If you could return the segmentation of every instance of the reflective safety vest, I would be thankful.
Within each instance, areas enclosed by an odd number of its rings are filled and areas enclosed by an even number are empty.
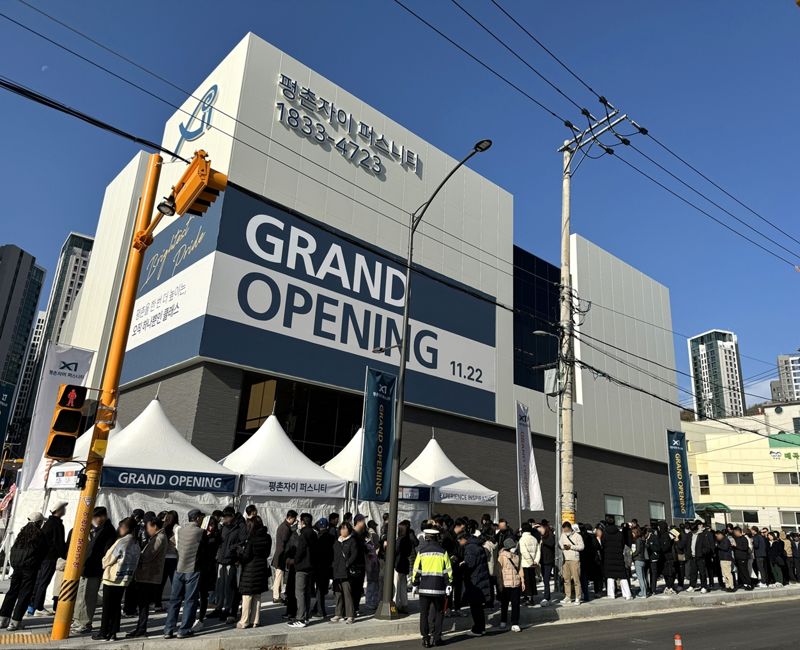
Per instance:
[[[445,596],[446,588],[451,584],[453,579],[451,562],[449,557],[438,543],[431,541],[426,541],[418,550],[413,569],[414,583],[418,585],[418,594],[429,596]]]

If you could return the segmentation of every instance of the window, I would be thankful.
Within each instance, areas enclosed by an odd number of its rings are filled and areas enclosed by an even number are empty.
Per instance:
[[[781,511],[781,522],[784,526],[788,526],[794,529],[800,524],[800,512],[794,511]]]
[[[736,510],[731,510],[729,514],[729,519],[731,523],[738,524],[758,524],[759,522],[758,511]]]
[[[723,472],[724,483],[727,485],[753,485],[754,483],[753,472]]]
[[[800,475],[796,472],[774,472],[774,479],[776,485],[796,485],[800,484]]]
[[[611,516],[615,519],[615,524],[620,525],[625,524],[624,513],[624,501],[623,497],[608,495],[604,495],[605,501],[605,509],[606,517]]]
[[[709,475],[698,475],[699,484],[700,490],[700,495],[710,495],[711,492],[710,487]]]
[[[650,519],[651,523],[655,523],[666,520],[665,507],[664,502],[649,501],[649,507]]]
[[[794,433],[800,433],[800,417],[795,417],[791,420],[793,420],[793,427]]]

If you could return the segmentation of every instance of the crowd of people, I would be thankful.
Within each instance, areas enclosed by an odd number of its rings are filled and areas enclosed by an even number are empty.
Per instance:
[[[175,511],[145,512],[139,508],[113,526],[104,507],[95,507],[71,630],[98,640],[116,640],[124,615],[136,619],[126,638],[147,636],[151,611],[166,611],[164,638],[189,638],[211,618],[240,629],[259,626],[263,593],[269,593],[289,626],[302,629],[316,619],[353,625],[359,615],[377,609],[385,565],[388,514],[380,524],[361,515],[331,513],[314,521],[313,515],[289,510],[272,537],[253,504],[241,513],[230,507],[207,514],[194,508],[182,523]],[[486,610],[499,602],[499,628],[519,632],[521,606],[547,607],[559,602],[552,594],[563,593],[562,605],[577,605],[598,597],[630,599],[697,591],[775,588],[800,580],[800,534],[731,526],[713,531],[698,520],[670,528],[666,522],[641,527],[636,520],[618,524],[612,516],[594,526],[565,522],[555,531],[547,521],[528,520],[515,530],[504,518],[494,523],[488,514],[480,521],[435,514],[415,532],[410,521],[399,522],[393,570],[395,604],[399,612],[408,612],[408,591],[416,592],[420,606],[420,630],[425,648],[441,645],[444,616],[472,616],[471,636],[486,633]],[[69,543],[62,521],[67,503],[55,503],[47,520],[39,512],[30,514],[10,551],[11,583],[0,608],[0,626],[12,631],[21,628],[23,617],[54,615],[44,602],[53,581],[53,610],[58,604],[59,584]],[[99,629],[94,628],[99,594],[103,593]],[[333,591],[334,609],[330,613],[325,599]]]

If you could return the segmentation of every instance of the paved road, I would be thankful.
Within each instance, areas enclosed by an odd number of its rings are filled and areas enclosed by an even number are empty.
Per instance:
[[[684,650],[746,648],[753,650],[797,647],[798,639],[797,617],[800,612],[800,602],[796,600],[682,612],[652,616],[559,625],[542,625],[524,630],[520,633],[489,631],[483,638],[471,638],[462,634],[449,637],[446,646],[466,650],[484,648],[495,650],[508,650],[526,648],[562,650],[576,648],[601,648],[655,650],[674,649],[674,634],[681,634]],[[360,646],[361,650],[375,650],[388,647],[399,650],[421,648],[421,640]]]

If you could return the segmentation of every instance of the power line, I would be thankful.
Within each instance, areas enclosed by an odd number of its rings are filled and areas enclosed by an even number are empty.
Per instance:
[[[633,125],[639,133],[647,136],[668,153],[686,166],[710,184],[765,223],[796,243],[800,245],[800,241],[773,222],[732,194],[653,135],[650,131],[634,123]],[[495,0],[491,0],[492,4],[496,7],[521,30],[575,79],[605,105],[605,98],[591,87],[588,82],[579,75],[525,27]]]

